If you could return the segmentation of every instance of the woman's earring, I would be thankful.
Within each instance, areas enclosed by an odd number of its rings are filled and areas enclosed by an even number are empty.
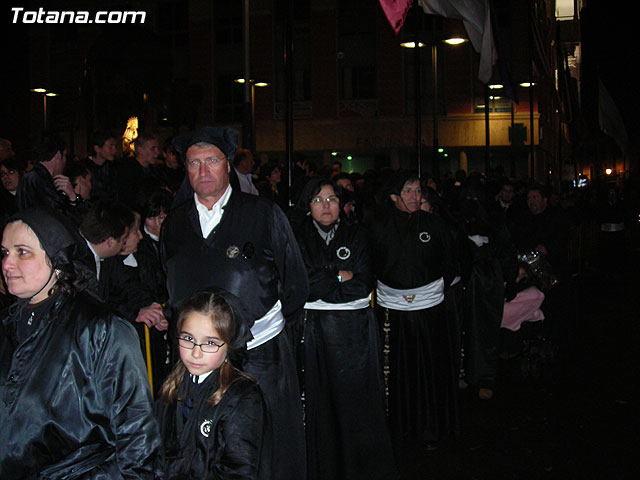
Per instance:
[[[55,274],[57,279],[59,279],[62,272],[60,271],[62,270],[56,269],[55,270]]]

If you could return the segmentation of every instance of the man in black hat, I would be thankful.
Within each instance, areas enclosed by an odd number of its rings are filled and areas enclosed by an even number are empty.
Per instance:
[[[182,188],[191,190],[185,201],[170,212],[163,224],[161,236],[161,256],[167,276],[167,287],[171,304],[175,305],[202,288],[216,286],[232,293],[242,300],[247,311],[253,338],[248,344],[248,360],[243,369],[258,380],[271,411],[274,431],[273,479],[299,479],[305,477],[305,441],[300,400],[293,349],[285,329],[301,312],[308,294],[307,275],[297,244],[285,215],[273,202],[257,196],[244,193],[230,183],[231,167],[238,140],[238,131],[226,128],[202,128],[174,140],[174,146],[185,162],[188,182]]]

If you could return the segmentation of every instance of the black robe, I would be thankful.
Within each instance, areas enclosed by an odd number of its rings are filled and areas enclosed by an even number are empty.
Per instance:
[[[109,313],[105,306],[83,292],[71,298],[60,294],[49,299],[51,304],[37,309],[33,332],[22,328],[28,323],[28,308],[16,316],[17,324],[7,319],[0,327],[0,466],[0,479],[44,478],[59,479],[153,478],[153,460],[160,443],[157,426],[152,413],[151,397],[136,337],[130,325]]]
[[[380,339],[373,310],[368,306],[357,310],[305,310],[304,333],[304,377],[306,433],[307,437],[308,479],[397,479],[389,433],[387,429],[382,378]],[[366,235],[359,227],[341,223],[328,246],[308,216],[296,234],[309,276],[310,292],[309,301],[322,300],[328,303],[343,303],[365,298],[372,292],[374,282]],[[340,283],[336,277],[339,270],[353,271],[353,278]]]
[[[168,405],[161,399],[156,401],[154,411],[160,427],[162,445],[156,468],[158,477],[167,480],[176,479],[221,480],[226,479],[269,480],[274,477],[270,476],[271,446],[270,425],[267,408],[261,390],[255,382],[241,378],[233,383],[216,406],[209,405],[208,400],[219,387],[218,372],[213,372],[202,384],[196,385],[187,372],[176,397],[181,399],[191,398],[189,413],[185,414],[184,402],[180,400]]]
[[[204,288],[216,286],[233,294],[242,300],[252,326],[254,321],[262,317],[280,300],[282,304],[282,312],[288,322],[293,321],[300,313],[308,294],[307,276],[298,247],[288,222],[282,211],[272,202],[254,195],[245,194],[234,188],[219,223],[205,240],[202,236],[198,215],[193,197],[170,212],[163,224],[161,236],[161,257],[167,277],[167,287],[171,305],[177,306],[180,301]],[[300,479],[300,472],[306,471],[302,411],[293,350],[286,329],[268,342],[247,351],[248,362],[242,367],[258,381],[271,411],[274,425],[274,479]]]
[[[476,385],[482,388],[494,388],[497,374],[498,350],[500,339],[500,331],[505,299],[505,283],[514,282],[518,272],[517,253],[501,212],[487,209],[487,212],[461,219],[461,228],[465,235],[470,256],[469,275],[465,282],[465,288],[463,294],[462,310],[464,337],[464,357],[463,368],[465,381],[469,384]],[[476,240],[481,242],[480,246],[468,237],[480,236]]]
[[[390,352],[385,362],[389,368],[387,382],[389,395],[388,408],[392,433],[399,438],[409,436],[430,442],[436,441],[457,431],[458,419],[457,407],[456,328],[450,321],[443,303],[420,310],[406,311],[376,307],[380,325],[389,325],[388,338],[383,339]],[[445,289],[450,285],[455,273],[454,251],[453,243],[440,217],[420,210],[411,214],[392,208],[378,216],[373,228],[373,258],[378,279],[387,286],[397,289],[410,289],[426,285],[442,277]]]

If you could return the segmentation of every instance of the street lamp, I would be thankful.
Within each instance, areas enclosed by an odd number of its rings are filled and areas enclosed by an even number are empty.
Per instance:
[[[31,92],[42,95],[43,101],[43,132],[47,132],[47,97],[53,97],[58,96],[58,94],[45,88],[41,87],[36,87],[31,89]]]
[[[244,115],[242,140],[244,148],[249,148],[255,155],[256,147],[255,108],[255,87],[262,88],[269,86],[270,83],[253,79],[250,79],[247,86],[244,78],[237,78],[233,81],[244,86],[250,90],[249,107],[248,115]]]
[[[438,149],[439,145],[438,132],[438,61],[437,57],[439,43],[445,43],[451,45],[460,45],[468,40],[457,36],[439,40],[435,38],[436,33],[434,28],[432,41],[430,41],[432,62],[433,98],[432,114],[433,118],[433,143],[432,147],[433,169],[432,173],[435,177],[439,176],[439,162]],[[415,95],[415,111],[416,141],[418,176],[421,177],[421,119],[422,115],[421,108],[421,87],[420,58],[420,48],[426,46],[425,42],[420,41],[419,36],[416,32],[415,39],[401,42],[400,46],[404,48],[414,49],[414,73]]]

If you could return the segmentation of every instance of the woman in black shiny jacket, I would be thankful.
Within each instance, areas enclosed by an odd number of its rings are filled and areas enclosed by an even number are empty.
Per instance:
[[[10,307],[0,327],[0,478],[94,479],[153,478],[153,460],[159,444],[157,425],[152,415],[151,396],[136,335],[132,326],[109,312],[104,305],[83,291],[89,275],[79,258],[88,252],[86,244],[66,219],[51,211],[39,208],[21,212],[13,217],[5,228],[2,241],[2,269],[9,293],[18,298]]]

